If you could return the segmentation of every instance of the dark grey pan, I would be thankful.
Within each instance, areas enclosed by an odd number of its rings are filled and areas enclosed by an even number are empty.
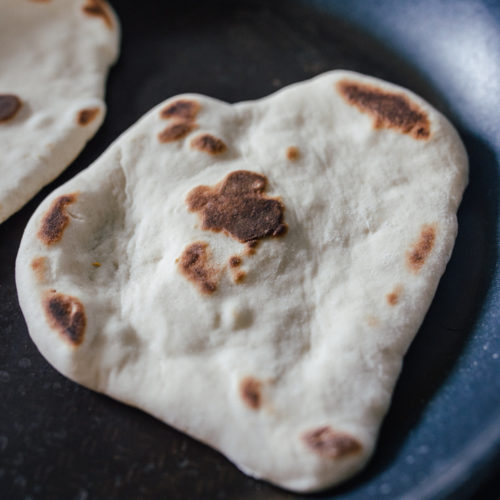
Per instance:
[[[109,112],[103,128],[68,170],[0,228],[0,488],[2,498],[99,499],[288,499],[296,496],[244,476],[222,456],[140,412],[82,388],[63,378],[44,361],[30,340],[17,301],[14,280],[14,262],[22,232],[33,211],[46,194],[87,166],[122,132],[153,105],[180,92],[201,92],[230,102],[261,97],[285,85],[334,68],[351,69],[381,77],[416,91],[445,113],[457,125],[470,155],[470,182],[459,213],[460,230],[456,247],[431,309],[408,354],[373,460],[362,474],[344,485],[312,497],[345,499],[418,498],[497,498],[499,484],[493,477],[500,468],[500,287],[498,256],[499,242],[500,132],[500,3],[477,0],[443,1],[352,0],[282,1],[200,1],[116,0],[112,2],[123,24],[122,54],[108,81]]]

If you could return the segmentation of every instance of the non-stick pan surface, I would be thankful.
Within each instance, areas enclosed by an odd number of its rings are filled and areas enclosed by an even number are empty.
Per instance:
[[[369,498],[469,498],[479,489],[481,498],[494,498],[498,483],[489,479],[500,471],[500,276],[499,268],[500,112],[500,3],[486,0],[433,1],[361,0],[216,1],[114,0],[123,28],[122,55],[111,73],[107,89],[108,114],[104,126],[67,171],[0,227],[0,498],[46,499],[292,499],[294,495],[244,476],[221,455],[136,410],[85,389],[65,379],[43,359],[30,339],[17,300],[14,278],[15,257],[25,225],[38,204],[50,191],[89,165],[120,134],[152,106],[179,92],[200,92],[231,102],[262,97],[286,85],[338,67],[376,75],[414,90],[446,114],[458,127],[470,156],[470,183],[459,212],[459,234],[455,249],[432,306],[410,350],[372,461],[356,479],[312,498],[364,499]]]

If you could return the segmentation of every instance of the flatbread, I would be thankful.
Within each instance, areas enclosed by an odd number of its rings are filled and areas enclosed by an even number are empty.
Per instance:
[[[106,73],[117,57],[119,48],[119,27],[117,18],[107,3],[102,0],[0,0],[0,116],[0,223],[18,210],[42,188],[56,177],[68,166],[98,129],[104,118],[106,108],[103,99]]]
[[[423,319],[451,253],[457,230],[456,211],[467,182],[467,156],[457,133],[443,116],[415,94],[380,80],[345,71],[335,71],[289,87],[263,99],[231,105],[194,93],[175,97],[153,109],[123,135],[92,166],[52,193],[40,206],[27,226],[18,254],[16,274],[20,302],[31,335],[39,350],[57,370],[79,383],[137,407],[221,451],[244,472],[292,490],[310,492],[338,483],[359,470],[371,456],[380,423],[388,408],[403,356]]]

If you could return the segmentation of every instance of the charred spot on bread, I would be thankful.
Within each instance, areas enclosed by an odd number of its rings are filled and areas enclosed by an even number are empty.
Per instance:
[[[65,195],[60,196],[54,200],[42,220],[39,230],[37,234],[40,240],[47,245],[51,245],[60,241],[70,219],[66,210],[67,205],[74,203],[77,197],[76,193]]]
[[[371,84],[367,84],[347,79],[338,82],[336,86],[338,91],[346,101],[362,112],[370,115],[374,120],[374,128],[379,129],[383,128],[392,129],[404,134],[408,134],[415,139],[428,139],[430,135],[430,122],[426,113],[422,110],[405,95],[401,93],[388,91]]]
[[[85,126],[88,124],[96,118],[100,111],[101,110],[97,107],[93,107],[95,108],[87,108],[79,111],[77,118],[78,125]]]
[[[418,273],[425,263],[434,246],[436,237],[436,224],[427,224],[422,226],[420,235],[418,239],[407,253],[407,264],[410,270],[415,273]]]
[[[327,425],[319,428],[303,433],[302,438],[307,447],[320,456],[331,459],[338,459],[350,455],[358,453],[363,449],[358,440],[346,433],[336,431]]]
[[[209,264],[209,260],[208,243],[197,241],[187,246],[179,259],[178,265],[181,272],[186,278],[196,285],[201,292],[205,294],[210,294],[216,291],[217,287],[217,278],[218,272],[214,267]]]
[[[207,133],[196,136],[191,142],[191,146],[193,148],[211,155],[216,155],[224,153],[227,149],[226,144],[220,139],[210,134]]]
[[[49,324],[53,329],[57,330],[62,337],[73,346],[77,346],[83,343],[86,325],[86,318],[83,304],[77,298],[67,295],[63,295],[52,290],[46,292],[43,301],[43,307]]]
[[[189,192],[186,201],[190,211],[199,212],[203,230],[221,231],[244,243],[282,235],[286,233],[287,225],[283,222],[285,206],[281,201],[264,195],[268,179],[263,175],[248,171],[241,170],[230,173],[219,183],[212,187],[206,186],[198,186]]]
[[[256,410],[260,408],[262,401],[262,383],[254,377],[246,377],[240,381],[240,394],[244,403],[251,409]]]
[[[298,147],[294,146],[289,146],[286,151],[286,155],[287,159],[291,161],[295,161],[299,158],[300,154],[300,151]]]
[[[393,291],[386,295],[386,298],[387,302],[390,306],[394,306],[398,304],[402,291],[402,286],[400,285],[396,285],[393,290]]]
[[[242,258],[236,255],[235,256],[231,256],[229,260],[229,265],[231,268],[235,268],[241,265],[242,263]]]
[[[177,141],[184,138],[195,129],[198,128],[196,124],[192,122],[179,122],[167,126],[163,131],[158,134],[158,138],[161,143],[165,143]]]
[[[14,117],[22,106],[22,102],[19,97],[13,94],[0,94],[0,124],[6,122]]]
[[[200,109],[200,105],[197,101],[189,99],[177,99],[177,100],[165,106],[160,112],[160,117],[164,119],[178,118],[183,121],[193,121],[196,117]]]

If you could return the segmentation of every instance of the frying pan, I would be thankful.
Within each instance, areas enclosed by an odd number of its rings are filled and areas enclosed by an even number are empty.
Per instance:
[[[180,92],[200,92],[231,102],[262,97],[281,87],[331,69],[342,68],[368,73],[407,87],[423,96],[452,120],[462,136],[470,158],[470,183],[459,212],[459,233],[454,252],[426,318],[407,355],[390,410],[383,425],[375,455],[365,471],[344,485],[311,497],[324,499],[407,498],[496,498],[500,487],[494,476],[500,469],[500,276],[498,260],[499,239],[500,115],[500,3],[486,0],[433,1],[361,0],[269,1],[112,1],[123,25],[122,57],[111,72],[107,89],[109,110],[104,126],[67,171],[0,227],[0,494],[1,498],[128,499],[291,499],[300,497],[244,476],[221,455],[147,415],[69,382],[48,365],[31,342],[17,300],[14,278],[15,257],[25,224],[39,203],[52,190],[90,164],[121,133],[153,105]]]

